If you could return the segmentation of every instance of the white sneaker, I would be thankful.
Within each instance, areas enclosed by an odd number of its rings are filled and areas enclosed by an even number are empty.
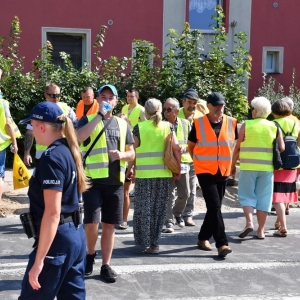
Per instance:
[[[128,228],[129,227],[127,223],[128,222],[124,222],[120,224],[119,225],[119,229],[123,229],[124,230]]]
[[[173,233],[174,231],[174,225],[171,223],[167,223],[166,226],[165,230],[164,228],[163,231],[165,233]]]

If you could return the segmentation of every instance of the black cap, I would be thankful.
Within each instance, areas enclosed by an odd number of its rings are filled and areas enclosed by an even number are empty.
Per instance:
[[[198,95],[198,92],[193,88],[189,88],[184,92],[186,93],[190,92],[194,93]]]
[[[213,106],[224,105],[225,105],[225,101],[224,96],[220,93],[216,92],[212,92],[212,93],[208,95],[207,100],[207,104],[211,103]]]
[[[187,99],[186,98],[191,100],[195,100],[198,101],[199,99],[199,97],[197,93],[193,92],[189,91],[191,92],[186,92],[183,97],[183,99]]]

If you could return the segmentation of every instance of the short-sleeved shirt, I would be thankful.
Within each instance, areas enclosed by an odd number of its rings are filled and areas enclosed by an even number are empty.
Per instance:
[[[93,182],[110,185],[120,185],[124,184],[120,180],[120,160],[114,160],[109,154],[109,175],[107,178],[103,178],[93,179]],[[117,120],[114,116],[112,120],[105,132],[107,147],[107,151],[114,150],[120,150],[120,131]],[[125,144],[134,144],[134,140],[129,126],[127,123],[127,128]],[[88,123],[88,119],[85,115],[78,121],[78,130],[84,126]],[[102,119],[104,125],[110,119]]]
[[[7,118],[11,118],[11,115],[8,102],[3,101],[2,104],[3,102],[3,107],[6,119]]]
[[[219,135],[223,121],[223,119],[218,123],[214,123],[210,121],[211,126],[215,133],[217,138],[219,137]],[[195,143],[197,142],[197,138],[196,133],[195,123],[193,123],[192,128],[189,134],[188,140],[193,143]],[[228,180],[229,176],[222,176],[222,175],[219,169],[217,173],[215,176],[216,180],[221,180],[219,181]],[[238,138],[238,130],[236,125],[235,132],[235,136],[234,140],[237,140]],[[198,174],[198,176],[202,176],[203,177],[207,175],[207,176],[211,176],[211,174],[208,174],[204,173],[202,174]]]
[[[38,165],[34,171],[29,184],[28,196],[30,201],[30,211],[34,213],[38,218],[42,218],[45,208],[43,190],[56,190],[62,192],[61,213],[65,214],[69,214],[77,210],[79,206],[80,193],[78,191],[77,169],[72,155],[65,139],[63,138],[52,143],[42,155]]]

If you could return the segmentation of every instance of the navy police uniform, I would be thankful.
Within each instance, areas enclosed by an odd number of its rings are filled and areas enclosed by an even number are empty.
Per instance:
[[[57,190],[62,192],[61,215],[61,220],[55,237],[47,255],[44,261],[44,267],[38,278],[41,288],[38,290],[33,290],[28,279],[28,273],[32,267],[35,259],[36,249],[29,256],[29,261],[22,284],[22,290],[19,299],[35,299],[51,300],[57,297],[57,299],[85,299],[85,293],[84,272],[85,266],[86,244],[84,231],[82,225],[75,226],[71,216],[74,211],[78,210],[80,194],[78,191],[76,166],[72,155],[64,138],[55,141],[45,152],[44,152],[34,173],[30,181],[28,193],[30,204],[30,212],[34,214],[37,219],[37,223],[40,224],[44,211],[43,190]]]

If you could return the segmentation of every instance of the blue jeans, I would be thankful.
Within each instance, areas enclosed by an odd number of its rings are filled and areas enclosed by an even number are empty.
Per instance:
[[[5,149],[1,151],[0,152],[0,177],[3,178],[4,178],[5,169],[6,155],[6,149]]]

